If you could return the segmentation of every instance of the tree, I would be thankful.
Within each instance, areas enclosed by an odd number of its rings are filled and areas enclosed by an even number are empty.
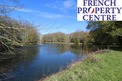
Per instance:
[[[74,32],[70,34],[65,34],[61,32],[59,32],[48,34],[43,35],[42,40],[43,43],[51,42],[56,43],[54,42],[62,43],[60,42],[67,43],[73,43],[77,44],[82,43],[86,43],[91,42],[91,39],[92,41],[90,34],[89,36],[89,32],[79,31],[75,31],[77,32]]]
[[[115,42],[118,43],[118,42],[122,44],[121,40],[122,42],[122,32],[121,34],[122,27],[121,26],[122,22],[120,21],[103,21],[99,22],[95,21],[90,21],[88,24],[87,29],[91,30],[90,31],[91,36],[94,38],[94,43],[99,44],[111,44]]]
[[[86,43],[90,42],[90,38],[92,40],[90,37],[89,32],[81,31],[77,31],[70,34],[70,42],[78,44],[79,43]]]
[[[29,45],[33,45],[37,44],[39,40],[39,36],[38,33],[35,28],[32,24],[25,22],[27,23],[23,22],[20,22],[16,20],[6,16],[0,16],[0,48],[2,52],[5,51],[10,51],[12,54],[12,50],[13,51],[15,46],[22,46]]]
[[[17,8],[19,4],[18,5],[19,1],[20,0],[0,0],[0,15],[3,15],[7,13],[12,11],[13,10],[17,9]]]
[[[63,42],[66,42],[67,40],[67,35],[63,34],[65,33],[59,32],[55,32],[57,33],[47,34],[43,35],[42,40],[43,43],[50,42],[61,42],[59,43]]]

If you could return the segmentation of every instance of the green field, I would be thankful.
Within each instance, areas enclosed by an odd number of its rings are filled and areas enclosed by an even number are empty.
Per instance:
[[[67,68],[68,69],[59,72],[50,76],[50,77],[45,78],[43,81],[122,81],[122,51],[118,51],[112,50],[110,52],[106,52],[104,53],[91,55],[89,56],[84,60],[80,62],[74,63],[76,64],[71,65],[71,67]]]

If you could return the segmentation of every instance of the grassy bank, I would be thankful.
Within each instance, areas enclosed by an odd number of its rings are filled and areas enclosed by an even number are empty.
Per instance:
[[[84,60],[80,62],[74,63],[76,64],[71,65],[71,67],[66,70],[58,72],[59,73],[54,74],[51,76],[44,79],[43,81],[121,81],[122,79],[122,51],[118,51],[112,50],[109,52],[98,54],[94,54],[89,56]]]

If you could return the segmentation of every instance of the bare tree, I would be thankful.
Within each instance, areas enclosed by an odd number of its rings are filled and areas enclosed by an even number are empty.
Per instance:
[[[12,54],[14,53],[12,53],[13,51],[11,50],[14,50],[14,46],[22,46],[30,44],[34,45],[32,44],[37,44],[39,40],[39,36],[38,33],[33,25],[27,22],[18,21],[9,17],[5,16],[0,16],[0,50],[1,50],[0,52],[4,50],[6,50],[10,52]]]
[[[18,5],[19,6],[18,2],[19,4],[19,0],[0,0],[0,15],[5,15],[7,13],[12,11],[13,10],[17,9]]]

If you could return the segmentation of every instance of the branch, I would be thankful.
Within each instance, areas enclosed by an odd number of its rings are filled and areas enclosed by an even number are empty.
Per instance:
[[[0,38],[4,39],[10,42],[12,41],[16,43],[17,45],[22,46],[24,46],[19,43],[8,38],[1,36],[0,37]]]
[[[8,51],[12,54],[14,54],[10,49],[10,47],[8,45],[1,41],[2,44],[7,47]]]

